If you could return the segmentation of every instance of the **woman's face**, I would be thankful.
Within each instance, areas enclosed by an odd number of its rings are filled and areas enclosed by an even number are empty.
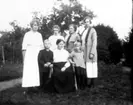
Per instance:
[[[73,26],[69,26],[69,31],[71,34],[75,32],[75,30]]]
[[[53,29],[54,35],[57,35],[59,33],[59,29],[57,28],[55,28]]]
[[[90,19],[88,17],[85,21],[85,25],[88,26],[90,26]]]
[[[65,44],[62,40],[58,45],[58,49],[63,49],[65,45]]]
[[[33,31],[37,31],[39,27],[38,26],[37,22],[34,22],[32,28]]]

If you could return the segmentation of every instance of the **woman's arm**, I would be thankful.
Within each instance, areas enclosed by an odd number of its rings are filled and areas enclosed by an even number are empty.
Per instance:
[[[69,52],[66,53],[67,59],[67,61],[64,66],[61,70],[61,71],[65,71],[70,65],[69,58]]]
[[[24,63],[25,54],[26,50],[22,50],[22,53],[23,61]]]
[[[74,55],[73,51],[72,51],[69,56],[68,61],[73,64],[74,63],[73,60]]]
[[[70,62],[68,61],[67,61],[64,66],[66,68],[68,68],[70,66]]]
[[[65,71],[70,65],[70,63],[71,62],[67,61],[64,66],[65,67],[62,67],[61,71]]]
[[[39,33],[38,38],[38,42],[40,46],[40,50],[44,49],[44,45],[42,35],[43,34]]]
[[[97,45],[97,34],[95,30],[94,28],[94,30],[91,37],[92,39],[92,47],[91,48],[90,55],[95,56],[96,49]]]
[[[22,49],[22,53],[23,61],[24,63],[25,55],[26,52],[28,41],[29,43],[28,39],[28,35],[27,34],[29,33],[25,33],[24,38],[23,36]]]

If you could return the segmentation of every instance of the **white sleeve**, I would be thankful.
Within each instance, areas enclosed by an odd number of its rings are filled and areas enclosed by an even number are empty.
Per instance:
[[[68,60],[64,66],[67,68],[70,66],[70,62]]]
[[[22,50],[26,50],[27,49],[28,41],[29,43],[28,38],[28,33],[26,33],[23,38],[22,46]]]
[[[43,48],[44,50],[44,45],[42,35],[40,33],[39,37],[40,35],[39,40],[39,45],[42,51]]]

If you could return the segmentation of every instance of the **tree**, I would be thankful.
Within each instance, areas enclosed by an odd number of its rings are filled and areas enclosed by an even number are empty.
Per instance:
[[[132,28],[131,33],[130,31],[128,38],[129,36],[128,40],[125,41],[123,45],[124,53],[126,61],[124,63],[125,66],[127,66],[131,67],[132,65],[133,53],[132,49],[133,45],[133,30]]]
[[[98,37],[98,53],[99,57],[98,55],[99,60],[102,60],[108,63],[108,62],[112,62],[116,64],[117,63],[119,62],[121,57],[122,57],[122,52],[121,41],[119,40],[117,35],[115,31],[109,26],[105,26],[102,24],[100,24],[94,27],[96,29]]]
[[[68,26],[72,23],[77,24],[75,25],[79,25],[79,22],[82,21],[85,16],[89,16],[93,18],[95,17],[95,16],[92,11],[91,11],[87,9],[83,9],[83,6],[76,0],[70,0],[69,4],[65,4],[60,0],[59,3],[60,1],[60,5],[57,6],[59,7],[53,7],[53,12],[47,16],[43,16],[42,19],[41,23],[42,21],[42,23],[40,31],[42,34],[44,39],[48,37],[52,34],[51,30],[53,25],[57,24],[58,25],[61,27],[61,32],[62,32],[67,29],[68,29]]]
[[[9,24],[13,27],[13,31],[9,32],[3,32],[3,34],[0,41],[0,45],[3,46],[4,50],[5,58],[6,61],[10,61],[12,63],[18,62],[22,62],[21,46],[24,33],[29,30],[24,28],[23,28],[17,25],[16,22],[17,21],[13,21]],[[2,52],[1,50],[0,53]]]
[[[45,39],[52,35],[52,26],[55,24],[59,25],[61,28],[61,32],[62,32],[67,29],[68,29],[69,24],[73,23],[77,25],[79,25],[79,22],[82,21],[85,16],[89,16],[92,18],[93,18],[97,15],[94,15],[92,11],[85,8],[76,0],[69,0],[69,4],[65,4],[59,0],[60,4],[58,7],[54,6],[53,8],[53,12],[46,16],[44,16],[41,14],[39,18],[38,16],[39,12],[36,12],[38,11],[33,12],[33,18],[39,19],[41,24],[40,26],[39,33],[40,31],[43,36],[43,39]],[[118,62],[120,57],[116,56],[119,54],[121,55],[121,48],[120,41],[115,31],[111,27],[102,25],[98,25],[94,27],[96,29],[98,36],[98,55],[99,60],[102,60],[106,62],[114,62]],[[6,56],[5,55],[6,60],[10,60],[14,62],[18,61],[22,61],[21,48],[22,41],[24,33],[28,31],[30,29],[26,28],[23,28],[17,24],[17,21],[14,21],[9,24],[13,27],[14,30],[11,32],[6,32],[3,36],[2,40],[0,42],[5,48],[5,52]],[[114,58],[119,57],[116,59]],[[117,49],[116,47],[117,45]],[[119,52],[118,50],[119,48]],[[111,61],[110,60],[111,57]]]

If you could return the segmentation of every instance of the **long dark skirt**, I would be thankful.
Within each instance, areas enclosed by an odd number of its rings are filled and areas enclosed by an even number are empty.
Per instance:
[[[77,83],[77,85],[79,89],[83,89],[87,86],[87,82],[86,69],[85,69],[81,67],[75,67],[75,71]]]
[[[53,85],[55,89],[56,92],[61,93],[66,93],[71,92],[75,90],[74,83],[75,83],[74,80],[74,73],[72,67],[73,66],[68,67],[65,71],[61,71],[61,69],[65,64],[67,62],[61,62],[57,63],[54,63],[53,70]]]

